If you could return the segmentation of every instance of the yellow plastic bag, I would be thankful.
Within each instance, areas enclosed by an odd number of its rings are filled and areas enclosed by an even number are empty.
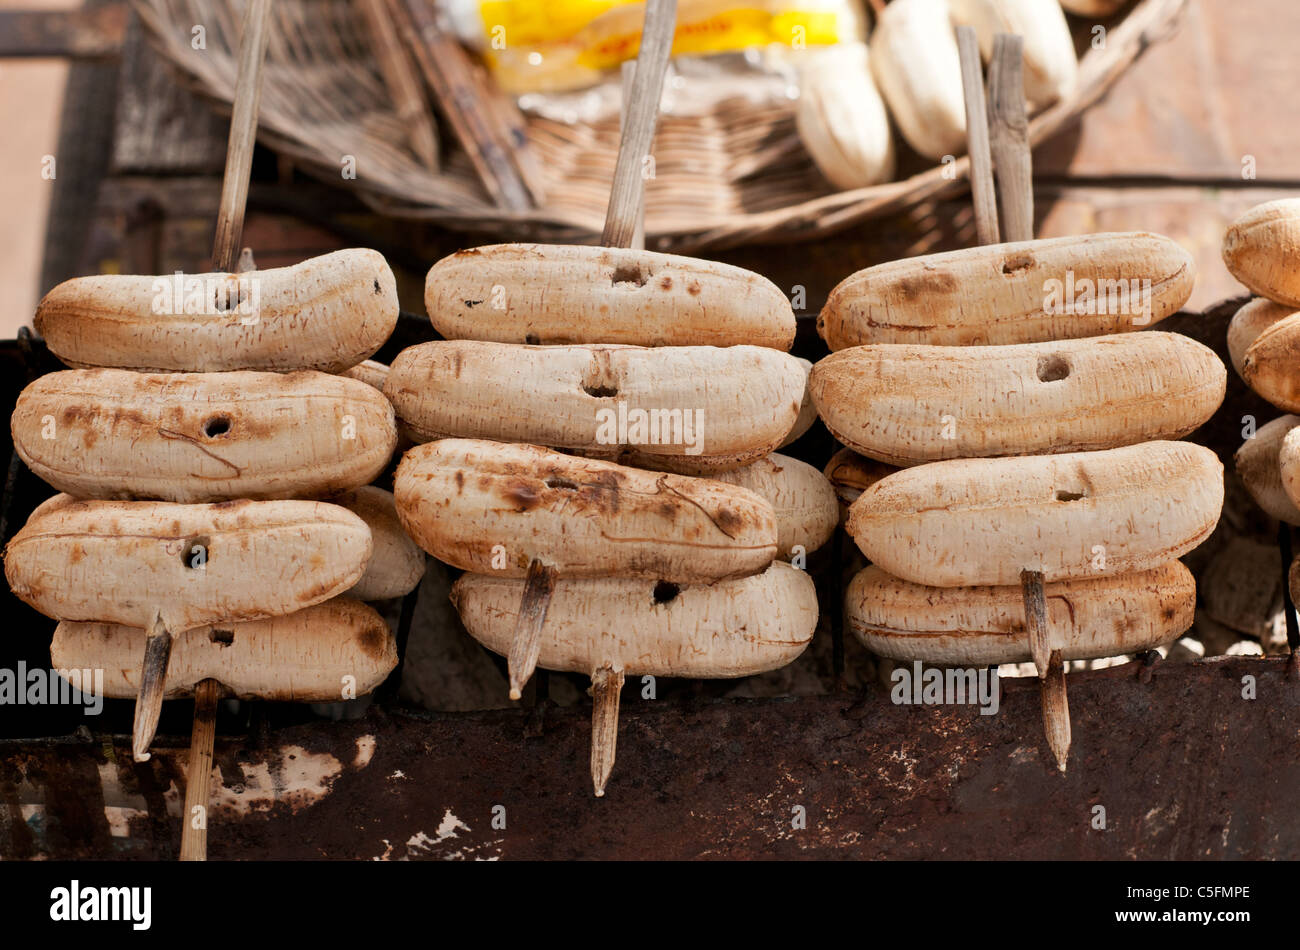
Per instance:
[[[642,0],[445,0],[463,38],[480,48],[501,87],[510,93],[574,90],[601,81],[607,72],[637,54],[644,11]],[[829,45],[861,38],[861,15],[855,0],[679,0],[673,55],[704,55],[780,44],[794,48]],[[474,26],[482,26],[478,37],[471,36]]]

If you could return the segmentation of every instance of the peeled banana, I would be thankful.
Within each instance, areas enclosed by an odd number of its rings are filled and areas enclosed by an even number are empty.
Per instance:
[[[806,383],[805,370],[794,357],[770,348],[741,345],[728,347],[528,346],[472,341],[424,343],[404,350],[393,362],[384,390],[409,430],[421,440],[456,437],[532,443],[645,467],[697,475],[741,467],[782,445],[799,415]]]
[[[1279,303],[1300,307],[1300,269],[1296,266],[1300,257],[1300,198],[1288,198],[1265,203],[1250,209],[1235,220],[1226,231],[1222,249],[1223,260],[1231,274],[1253,293]]]
[[[709,584],[678,586],[651,579],[618,578],[560,579],[555,583],[537,665],[547,669],[590,674],[603,666],[628,674],[705,678],[732,678],[779,668],[797,659],[811,641],[818,618],[817,592],[808,574],[778,560],[761,574]],[[468,632],[488,648],[503,655],[510,651],[525,580],[465,573],[452,588],[452,599]]]
[[[895,150],[885,106],[873,79],[866,45],[861,42],[831,46],[808,52],[801,62],[799,98],[795,115],[798,134],[818,168],[833,185],[844,190],[866,187],[892,180],[896,164]]]
[[[857,573],[846,591],[845,620],[848,627],[868,649],[881,656],[963,667],[1025,662],[1032,660],[1026,629],[1023,594],[1020,586],[929,587],[893,577],[874,564]],[[1176,560],[1169,560],[1149,570],[1101,577],[1059,581],[1045,585],[1049,649],[1061,651],[1063,660],[1089,659],[1143,651],[1175,640],[1192,625],[1196,599],[1195,581],[1188,569]]]
[[[1270,516],[1289,524],[1300,524],[1300,509],[1292,499],[1292,494],[1300,496],[1300,462],[1295,453],[1300,446],[1293,443],[1287,457],[1289,464],[1284,468],[1281,459],[1284,444],[1289,434],[1300,422],[1300,416],[1284,415],[1258,428],[1252,436],[1245,440],[1234,456],[1235,468],[1238,476],[1256,503]],[[1284,480],[1289,478],[1294,487],[1284,486]]]
[[[345,592],[361,578],[372,550],[371,533],[362,519],[338,506],[308,501],[232,501],[204,506],[157,502],[84,501],[58,496],[40,506],[5,549],[5,575],[14,594],[42,613],[61,620],[101,621],[148,629],[159,614],[167,630],[174,633],[217,622],[260,619],[297,611]]]
[[[941,459],[1072,452],[1109,448],[1152,440],[1181,438],[1206,422],[1223,401],[1227,369],[1211,349],[1181,334],[1150,332],[1056,342],[966,347],[881,344],[843,349],[815,364],[812,380],[813,396],[825,425],[839,440],[867,457],[902,466]]]
[[[839,519],[839,508],[834,490],[825,475],[806,462],[774,453],[745,467],[713,476],[716,480],[747,489],[770,503],[775,513],[778,530],[778,556],[787,560],[799,553],[807,554],[821,548],[832,536]]]
[[[903,470],[868,487],[851,508],[847,529],[868,559],[893,575],[928,586],[1019,585],[1023,570],[1039,571],[1047,581],[1148,570],[1194,548],[1208,537],[1219,520],[1224,494],[1223,467],[1211,449],[1185,442],[1152,442],[1116,449],[1060,455],[942,461]]]
[[[1300,362],[1300,313],[1293,313],[1262,329],[1246,349],[1242,360],[1241,375],[1250,388],[1274,406],[1290,412],[1300,412],[1300,375],[1295,371]]]
[[[372,552],[363,575],[347,592],[348,596],[364,601],[375,601],[404,596],[417,586],[425,573],[426,561],[424,553],[403,529],[396,508],[393,494],[375,486],[367,485],[329,499],[331,503],[347,509],[362,519],[370,530],[372,541]]]
[[[1000,33],[1019,34],[1023,40],[1023,80],[1025,98],[1035,106],[1047,106],[1073,91],[1077,76],[1077,62],[1070,30],[1058,0],[950,0],[954,24],[971,26],[975,29],[985,61],[991,58],[995,36]]]
[[[904,138],[916,152],[934,161],[964,152],[966,121],[959,53],[951,24],[948,0],[896,0],[885,7],[870,38],[870,59],[877,86]]]
[[[35,473],[57,489],[79,497],[205,502],[237,498],[263,499],[317,497],[367,484],[386,468],[397,442],[394,412],[384,394],[354,379],[312,371],[286,373],[248,372],[153,374],[98,369],[55,372],[39,378],[21,392],[10,422],[16,451]]]
[[[397,663],[397,646],[385,620],[372,608],[350,598],[336,598],[289,614],[261,620],[229,622],[198,627],[177,636],[172,647],[164,685],[165,699],[191,695],[199,682],[208,678],[218,680],[225,694],[239,698],[302,702],[340,701],[369,693],[384,681]],[[141,690],[141,655],[145,648],[146,630],[112,623],[63,621],[57,626],[51,647],[51,661],[55,669],[104,669],[103,693],[110,698],[135,698]]]
[[[764,570],[777,554],[777,521],[771,504],[751,491],[715,480],[649,472],[604,461],[574,457],[531,445],[460,439],[445,439],[414,447],[401,460],[394,483],[398,514],[407,533],[434,557],[464,570],[508,577],[523,577],[534,559],[570,578],[617,574],[655,578],[684,583],[748,575]]]
[[[748,344],[788,351],[794,340],[795,318],[789,299],[774,284],[758,274],[734,266],[682,256],[622,248],[559,245],[505,244],[473,248],[448,256],[431,267],[426,279],[425,304],[435,328],[447,339],[524,344],[604,343],[661,346]]]
[[[941,345],[1008,344],[1079,338],[1147,328],[1178,310],[1191,295],[1196,275],[1192,256],[1170,238],[1148,233],[1104,233],[976,247],[888,262],[852,274],[833,289],[818,319],[818,330],[832,351],[870,343],[919,343]]]
[[[152,372],[208,372],[232,370],[288,371],[306,369],[340,372],[368,358],[386,341],[396,324],[399,310],[394,276],[382,255],[370,249],[347,249],[316,257],[290,267],[248,272],[157,276],[107,275],[76,278],[55,286],[41,301],[33,322],[55,355],[72,367],[110,367]]]
[[[1275,303],[1265,298],[1255,298],[1238,310],[1230,321],[1227,332],[1227,347],[1232,365],[1240,377],[1243,373],[1245,354],[1261,333],[1285,319],[1297,313],[1297,307]]]

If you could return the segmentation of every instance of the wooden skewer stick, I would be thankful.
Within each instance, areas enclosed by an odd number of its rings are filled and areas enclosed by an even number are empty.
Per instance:
[[[160,612],[156,613],[147,631],[141,678],[141,685],[135,706],[132,739],[132,758],[138,762],[148,761],[150,757],[148,750],[156,731],[165,689],[165,681],[174,637],[166,628]]]
[[[1023,38],[1012,34],[997,34],[989,69],[989,121],[991,132],[991,149],[999,188],[1002,238],[1008,242],[1033,240],[1032,158],[1029,145],[1027,109],[1023,89]]]
[[[625,98],[625,113],[611,191],[601,243],[608,247],[630,247],[636,228],[636,221],[644,188],[643,163],[650,154],[657,121],[657,116],[673,39],[676,13],[676,0],[647,0],[640,44],[630,92]]]
[[[630,93],[634,86],[634,79],[636,68],[636,60],[629,60],[622,63],[621,74],[623,94],[620,111],[620,131],[628,121],[628,106],[630,99]],[[638,250],[644,250],[645,246],[644,222],[645,218],[645,179],[642,175],[636,205],[636,223],[629,247]]]
[[[624,100],[620,144],[601,243],[608,247],[630,247],[636,239],[644,198],[643,161],[650,154],[675,27],[676,0],[647,0],[638,56],[634,67],[624,70],[625,88],[631,88]],[[591,774],[596,797],[603,797],[615,760],[620,695],[625,674],[606,665],[593,674]]]
[[[525,587],[507,660],[509,677],[509,694],[511,700],[520,700],[524,686],[535,670],[540,651],[541,637],[555,582],[555,570],[535,558],[530,561],[526,577]]]
[[[1064,668],[1060,650],[1051,649],[1049,638],[1049,624],[1042,572],[1026,570],[1021,575],[1027,633],[1032,657],[1040,678],[1042,710],[1047,741],[1061,772],[1066,772],[1071,736]]]
[[[643,156],[648,154],[653,136],[675,22],[675,0],[650,0],[646,8],[641,54],[648,57],[644,72],[633,63],[625,63],[623,69],[624,88],[630,90],[623,100],[620,148],[604,230],[605,246],[626,247],[644,245],[643,217],[644,181],[641,172]],[[555,570],[535,558],[530,561],[525,587],[507,660],[510,698],[519,701],[524,686],[535,671],[545,619],[556,578]],[[651,76],[653,81],[648,84],[634,81],[637,75]],[[612,747],[608,767],[612,768]]]
[[[1008,240],[1032,240],[1032,173],[1027,136],[1019,138],[998,127],[993,104],[997,102],[997,114],[1006,117],[1025,116],[1021,74],[1021,37],[1000,35],[995,40],[994,60],[990,70],[990,105],[988,122],[994,122],[993,151],[997,156],[998,180]],[[1047,741],[1061,772],[1066,770],[1072,735],[1061,651],[1050,649],[1050,628],[1042,572],[1035,570],[1022,570],[1021,583],[1026,619],[1025,625],[1031,653],[1040,678],[1042,710]],[[960,27],[957,34],[968,123],[967,131],[977,235],[980,244],[992,244],[1000,241],[995,186],[976,38],[972,28]],[[1016,171],[1004,176],[1003,167]]]
[[[1032,659],[1039,672],[1040,677],[1044,675],[1050,662],[1051,650],[1048,635],[1048,621],[1043,576],[1040,571],[1025,570],[1020,573],[1026,613],[1026,627]]]
[[[607,664],[597,669],[592,675],[592,691],[593,702],[591,756],[591,772],[595,797],[603,797],[615,760],[620,699],[625,677],[622,670],[615,671]]]
[[[207,861],[207,822],[210,797],[217,703],[220,695],[220,685],[215,679],[204,679],[197,684],[195,691],[192,736],[186,778],[185,806],[182,815],[182,837],[180,855],[181,861]]]
[[[245,12],[240,40],[239,62],[222,189],[212,255],[213,269],[222,272],[248,272],[255,268],[251,249],[239,253],[258,121],[263,66],[270,29],[271,0],[250,0]],[[186,780],[186,807],[182,819],[182,861],[206,861],[206,824],[212,768],[216,703],[220,688],[217,682],[208,678],[196,686],[195,715]],[[161,705],[172,640],[158,613],[149,631],[133,736],[133,754],[137,760],[147,757]]]
[[[978,244],[985,245],[1000,243],[999,228],[986,105],[983,74],[977,36],[973,27],[959,26],[957,32],[967,123],[968,154],[970,159],[970,174]]]
[[[1002,235],[1007,241],[1024,241],[1033,239],[1032,161],[1027,137],[1027,113],[1023,90],[1022,37],[1002,33],[996,36],[989,74],[989,122],[991,129],[991,150],[995,164],[1001,211]],[[1059,650],[1051,650],[1047,607],[1042,573],[1035,570],[1022,570],[1021,582],[1030,652],[1040,678],[1043,717],[1047,741],[1061,772],[1066,772],[1071,736],[1063,661]],[[991,231],[996,241],[998,227],[987,220],[993,179],[986,163],[977,161],[976,152],[979,123],[970,123],[972,175],[981,175],[984,181],[973,183],[973,194],[976,198],[977,231],[982,235]],[[967,74],[965,43],[959,31],[958,40],[963,59],[963,78]],[[986,218],[981,226],[981,204]],[[968,116],[971,98],[967,89]]]
[[[235,266],[243,226],[256,133],[261,90],[262,68],[270,30],[271,0],[249,0],[242,23],[237,80],[235,89],[225,168],[214,243],[212,268],[219,272],[231,272]]]
[[[1064,667],[1060,650],[1052,650],[1046,674],[1041,677],[1041,697],[1042,711],[1048,744],[1054,755],[1060,772],[1066,772],[1071,741],[1071,729]]]

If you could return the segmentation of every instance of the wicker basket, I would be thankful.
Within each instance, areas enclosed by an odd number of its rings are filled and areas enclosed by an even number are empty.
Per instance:
[[[355,190],[371,207],[387,215],[435,221],[454,228],[550,242],[590,242],[600,234],[618,139],[617,116],[591,125],[569,125],[538,117],[530,118],[527,130],[549,200],[543,208],[520,213],[505,212],[487,197],[463,152],[454,148],[437,174],[426,169],[403,145],[403,127],[373,61],[365,22],[349,0],[276,0],[264,74],[259,133],[264,144],[292,157],[321,178]],[[964,157],[948,168],[931,167],[889,184],[838,192],[818,173],[796,135],[792,104],[771,105],[728,99],[703,116],[663,116],[655,141],[656,175],[646,186],[646,246],[662,250],[689,251],[748,243],[812,237],[966,190],[967,162]],[[235,84],[237,35],[244,0],[133,0],[154,45],[197,92],[229,110]],[[1081,60],[1075,93],[1030,120],[1031,143],[1043,142],[1095,103],[1146,48],[1173,33],[1188,0],[1141,0],[1109,32],[1103,49],[1090,48]],[[206,27],[206,49],[191,48],[193,25]],[[356,179],[342,178],[344,155],[355,159]]]

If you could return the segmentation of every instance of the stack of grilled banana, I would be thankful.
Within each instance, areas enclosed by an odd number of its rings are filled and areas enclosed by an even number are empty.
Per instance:
[[[872,565],[855,576],[846,598],[847,623],[870,650],[887,657],[949,665],[997,664],[1030,660],[1020,586],[1025,572],[1042,574],[1050,613],[1050,646],[1064,660],[1120,655],[1172,642],[1189,627],[1195,606],[1194,580],[1176,558],[1207,538],[1219,518],[1223,495],[1222,467],[1212,451],[1178,440],[1206,421],[1224,398],[1226,370],[1212,351],[1185,336],[1152,330],[1132,334],[1179,309],[1194,283],[1192,258],[1172,241],[1151,234],[1101,234],[987,246],[884,264],[852,275],[832,291],[818,324],[833,354],[815,365],[810,386],[820,415],[832,433],[853,451],[902,469],[868,484],[851,506],[847,528]]]
[[[1236,471],[1258,505],[1273,518],[1290,525],[1300,524],[1300,415],[1300,354],[1300,279],[1295,265],[1300,261],[1300,199],[1284,199],[1259,205],[1238,218],[1226,231],[1222,256],[1231,273],[1257,297],[1240,309],[1230,323],[1226,340],[1234,369],[1259,396],[1287,413],[1250,432],[1235,457]],[[1293,594],[1300,593],[1300,560],[1291,565],[1290,584]]]
[[[329,702],[364,694],[380,682],[397,662],[394,641],[383,618],[360,600],[394,597],[413,588],[423,571],[423,554],[401,533],[390,494],[366,487],[389,463],[397,440],[393,408],[374,386],[338,374],[361,362],[387,340],[399,315],[394,278],[381,254],[351,248],[280,269],[156,277],[115,275],[73,279],[56,287],[41,302],[34,323],[55,354],[74,369],[42,376],[21,392],[11,422],[15,449],[34,472],[62,493],[40,506],[7,546],[4,569],[16,595],[60,622],[51,650],[55,668],[104,668],[107,696],[138,699],[133,753],[146,759],[162,698],[191,694],[200,680],[216,679],[230,696]]]
[[[1115,12],[1121,0],[894,0],[879,13],[868,43],[851,43],[807,52],[801,59],[800,94],[795,120],[802,141],[826,178],[839,189],[852,189],[891,181],[896,169],[896,152],[888,121],[891,115],[903,139],[919,155],[936,162],[964,151],[966,119],[955,26],[968,24],[976,30],[982,53],[988,58],[997,33],[1015,33],[1023,37],[1025,95],[1033,107],[1045,107],[1070,94],[1077,80],[1077,62],[1071,34],[1062,7],[1081,15],[1100,16]]]
[[[592,773],[596,794],[602,795],[612,766],[618,695],[624,676],[736,677],[782,667],[802,653],[819,616],[813,583],[804,572],[774,558],[798,558],[825,543],[835,527],[836,501],[824,476],[809,465],[771,453],[812,422],[804,407],[808,365],[787,354],[796,328],[790,304],[777,287],[754,273],[716,263],[630,249],[514,244],[473,248],[442,260],[428,272],[425,301],[434,326],[447,340],[407,348],[393,363],[385,389],[406,429],[424,443],[407,452],[394,479],[398,511],[406,530],[432,555],[467,572],[453,587],[453,599],[469,632],[490,649],[508,656],[511,697],[516,699],[535,667],[591,674],[595,685]]]

